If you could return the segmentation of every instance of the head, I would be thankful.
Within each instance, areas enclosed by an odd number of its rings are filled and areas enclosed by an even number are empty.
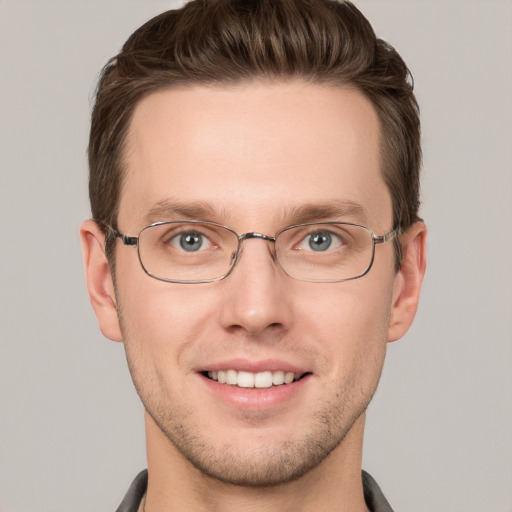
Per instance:
[[[297,79],[313,84],[350,87],[362,93],[372,104],[379,118],[381,137],[380,146],[382,175],[392,197],[394,226],[405,230],[418,220],[421,155],[419,114],[409,71],[399,54],[386,42],[377,38],[369,22],[350,2],[330,0],[262,0],[257,2],[222,0],[198,0],[187,3],[182,9],[165,12],[149,21],[132,34],[118,55],[110,60],[104,68],[98,85],[90,132],[89,157],[90,175],[89,186],[92,216],[103,228],[107,236],[107,254],[113,267],[114,241],[107,227],[116,227],[122,183],[128,167],[124,161],[126,137],[135,107],[144,98],[157,90],[186,85],[237,85],[260,81],[283,81]],[[400,243],[395,243],[396,265],[400,264]]]
[[[414,319],[425,263],[425,227],[418,219],[418,191],[420,156],[418,111],[406,65],[390,46],[376,38],[368,22],[351,3],[326,0],[263,0],[259,1],[211,0],[190,2],[182,9],[161,14],[136,31],[102,73],[94,109],[89,150],[91,203],[94,220],[83,224],[82,233],[90,297],[104,335],[124,343],[132,377],[147,411],[148,455],[152,467],[174,464],[176,471],[194,471],[231,484],[262,487],[294,481],[320,467],[329,475],[339,461],[357,468],[365,411],[378,383],[387,343],[402,337]],[[277,264],[269,239],[247,239],[231,274],[225,280],[196,284],[168,283],[144,274],[135,251],[112,236],[112,228],[132,237],[152,221],[199,220],[226,225],[240,234],[258,232],[272,237],[285,227],[306,222],[344,221],[367,225],[379,236],[401,226],[400,244],[382,243],[375,250],[375,260],[368,275],[345,282],[316,283],[292,279]],[[240,381],[260,376],[279,382],[248,389]],[[214,253],[221,245],[214,233],[206,244]],[[289,373],[294,380],[286,385],[278,381]],[[221,371],[229,375],[233,382],[221,383]],[[301,249],[304,239],[290,245]]]

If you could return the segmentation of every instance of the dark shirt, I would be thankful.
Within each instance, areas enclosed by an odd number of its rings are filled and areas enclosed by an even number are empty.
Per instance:
[[[363,470],[362,475],[363,488],[365,501],[367,506],[371,512],[393,512],[390,506],[375,480],[367,473]],[[137,512],[141,501],[146,491],[148,477],[147,470],[144,470],[135,478],[122,502],[116,512]]]

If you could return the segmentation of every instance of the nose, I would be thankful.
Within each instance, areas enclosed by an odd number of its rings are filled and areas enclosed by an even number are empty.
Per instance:
[[[229,277],[222,282],[225,286],[221,300],[220,311],[220,317],[223,327],[231,332],[240,331],[253,336],[258,336],[264,333],[274,333],[288,329],[291,323],[292,309],[292,297],[289,291],[291,279],[285,275],[274,258],[272,238],[252,237],[246,237],[238,262]]]

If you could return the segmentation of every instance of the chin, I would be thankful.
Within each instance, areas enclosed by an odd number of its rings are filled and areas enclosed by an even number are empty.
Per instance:
[[[296,481],[319,466],[334,452],[341,449],[344,442],[358,419],[362,418],[364,425],[364,413],[368,404],[365,400],[348,418],[343,413],[343,407],[337,408],[337,414],[319,414],[305,426],[306,433],[298,433],[291,424],[291,435],[286,436],[283,431],[281,439],[270,439],[272,436],[260,435],[244,443],[244,434],[228,436],[236,441],[221,442],[210,430],[210,437],[200,428],[193,428],[172,422],[169,414],[166,419],[150,415],[162,438],[181,454],[181,459],[201,472],[205,476],[225,484],[256,488],[273,487]]]

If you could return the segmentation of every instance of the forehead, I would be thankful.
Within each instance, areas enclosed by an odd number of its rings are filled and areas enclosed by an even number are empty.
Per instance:
[[[361,207],[350,210],[359,213],[361,218],[346,219],[373,222],[391,217],[391,202],[380,171],[380,130],[377,116],[371,104],[361,93],[348,88],[313,85],[298,81],[285,83],[262,83],[229,87],[189,86],[158,91],[143,99],[135,109],[127,138],[124,159],[127,172],[122,186],[119,219],[133,229],[162,218],[151,219],[152,212],[165,212],[165,205],[199,205],[210,219],[232,224],[232,220],[265,223],[287,221],[288,211],[296,212],[309,205],[351,204]]]

